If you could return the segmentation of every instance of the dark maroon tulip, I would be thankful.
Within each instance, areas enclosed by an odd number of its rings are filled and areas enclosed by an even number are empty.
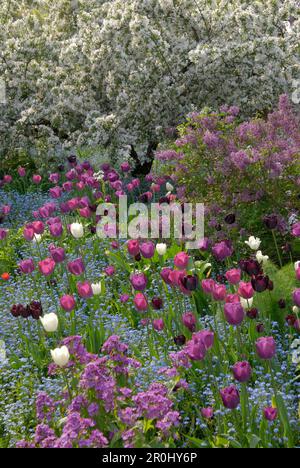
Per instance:
[[[294,315],[290,314],[285,317],[285,319],[286,323],[291,327],[293,327],[296,321],[296,317]]]
[[[196,290],[199,284],[199,281],[197,276],[195,275],[185,275],[181,280],[183,287],[189,291],[193,291]]]
[[[286,301],[284,299],[280,299],[278,302],[278,304],[279,308],[284,309],[286,308]]]
[[[163,308],[163,301],[162,299],[158,297],[154,297],[152,300],[152,305],[155,310],[159,310]]]
[[[229,214],[225,217],[224,221],[227,222],[225,223],[230,225],[235,223],[236,219],[236,218],[235,214]]]
[[[257,332],[259,333],[263,333],[264,331],[264,325],[262,323],[258,323],[260,324],[257,324],[256,329]]]
[[[248,309],[247,314],[248,318],[253,319],[255,319],[259,317],[259,314],[258,309],[254,308],[253,308],[249,310]]]
[[[183,346],[186,342],[186,337],[184,335],[181,335],[174,337],[174,341],[177,346]]]
[[[18,305],[13,305],[11,309],[11,314],[15,317],[24,316],[25,311],[25,307],[21,304],[16,304]]]
[[[268,287],[269,281],[269,276],[259,275],[251,279],[251,283],[253,288],[255,291],[260,293],[265,291]]]
[[[273,281],[269,280],[268,287],[267,289],[270,291],[273,291],[274,287],[274,285]]]
[[[30,312],[30,315],[36,320],[37,320],[42,316],[43,312],[42,306],[40,302],[38,301],[33,301],[29,304],[28,308]]]
[[[258,261],[251,259],[247,259],[249,260],[241,260],[240,263],[240,268],[246,273],[250,276],[255,276],[259,275],[262,271],[262,269],[260,264]]]
[[[71,164],[75,164],[77,161],[77,159],[75,155],[71,155],[67,157],[68,162]]]
[[[265,226],[269,229],[272,230],[276,228],[278,224],[278,217],[275,215],[267,215],[269,216],[265,216],[263,221],[264,221]]]

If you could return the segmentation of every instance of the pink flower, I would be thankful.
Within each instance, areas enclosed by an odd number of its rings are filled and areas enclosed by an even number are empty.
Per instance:
[[[3,180],[4,183],[7,184],[11,183],[13,179],[12,180],[12,176],[8,175],[4,175]]]
[[[177,253],[174,259],[174,264],[178,269],[182,270],[186,269],[189,263],[189,259],[190,259],[189,255],[184,252]]]
[[[153,257],[155,252],[155,246],[152,241],[148,241],[143,243],[140,245],[140,252],[143,257],[147,259],[149,259]]]
[[[132,274],[130,280],[132,285],[134,289],[139,291],[143,291],[146,289],[147,285],[147,278],[145,274],[143,273],[134,273],[136,274]]]
[[[50,188],[49,192],[51,197],[55,199],[56,199],[60,198],[62,194],[62,190],[61,188],[57,186],[57,187]]]
[[[215,301],[224,301],[225,298],[227,294],[226,286],[215,283],[212,291],[212,295]]]
[[[104,270],[107,276],[113,276],[115,273],[115,267],[113,266],[109,266],[104,269]]]
[[[23,234],[24,238],[28,241],[32,241],[34,237],[34,235],[35,233],[33,228],[29,226],[25,226],[24,231],[23,229]]]
[[[185,348],[185,350],[190,359],[196,361],[202,361],[205,357],[206,353],[206,349],[204,344],[203,344],[202,340],[195,340],[192,338],[187,344]]]
[[[212,419],[214,417],[214,413],[213,408],[209,407],[205,408],[202,408],[201,410],[201,414],[204,419]]]
[[[212,279],[205,279],[204,281],[203,279],[201,283],[203,291],[207,294],[212,294],[215,284],[216,284],[214,280]]]
[[[146,297],[141,293],[137,293],[134,299],[134,304],[137,310],[140,311],[146,311],[148,308],[148,303]]]
[[[44,275],[44,276],[48,276],[52,274],[54,271],[56,265],[53,259],[51,258],[46,258],[46,259],[39,262],[38,264],[40,273]]]
[[[129,254],[134,257],[138,255],[140,252],[139,241],[137,240],[132,239],[127,242],[127,249]]]
[[[20,262],[19,267],[22,273],[25,274],[30,274],[34,271],[35,267],[33,259],[28,259]]]
[[[163,319],[154,319],[152,323],[153,324],[153,328],[157,331],[161,331],[163,330],[165,325],[164,324],[164,323]]]
[[[210,330],[202,330],[198,332],[193,334],[193,341],[196,342],[201,341],[204,346],[206,350],[208,350],[212,348],[214,344],[214,332],[213,332]]]
[[[225,408],[232,409],[232,410],[237,408],[240,402],[240,398],[238,390],[234,385],[230,385],[230,386],[223,389],[220,392],[221,397]]]
[[[195,316],[192,312],[187,312],[182,315],[182,322],[185,327],[192,332],[195,331],[197,320]]]
[[[0,228],[0,239],[1,241],[5,239],[6,238],[8,234],[8,230],[3,228]]]
[[[68,263],[67,265],[68,271],[72,274],[76,276],[79,276],[83,274],[85,270],[84,264],[81,258],[79,258],[75,260]]]
[[[298,307],[300,307],[300,288],[296,289],[293,293],[293,298],[294,304]]]
[[[219,243],[215,244],[212,249],[212,252],[215,257],[218,261],[222,261],[231,256],[233,252],[233,248],[231,242],[227,240],[224,240]]]
[[[62,307],[65,311],[70,312],[75,308],[76,304],[76,302],[73,296],[69,295],[64,295],[60,300],[61,307]]]
[[[93,296],[93,291],[91,285],[86,281],[84,282],[78,282],[76,286],[77,286],[77,290],[80,297],[85,298],[89,298]]]
[[[34,233],[39,235],[43,234],[45,227],[43,222],[41,221],[35,221],[31,223],[31,226],[34,231]]]
[[[300,237],[300,222],[297,223],[292,226],[292,235],[295,237]]]
[[[268,360],[272,359],[275,356],[276,352],[276,343],[273,337],[260,337],[256,342],[256,350],[258,355],[261,359]]]
[[[238,293],[241,297],[245,299],[249,299],[253,297],[254,293],[254,291],[251,283],[241,282],[240,282],[239,286]]]
[[[40,183],[42,179],[43,178],[39,175],[33,175],[32,179],[33,183],[37,185],[40,184]]]
[[[26,172],[25,168],[20,166],[18,169],[18,173],[20,177],[24,177],[26,176]]]
[[[249,380],[250,380],[252,373],[252,369],[248,361],[244,361],[242,362],[238,362],[234,365],[232,369],[234,377],[237,381],[241,382],[245,382]]]
[[[234,285],[239,283],[241,279],[241,270],[237,269],[230,269],[232,270],[228,270],[225,275],[227,280],[229,281],[229,283]]]
[[[278,414],[278,410],[276,408],[272,407],[267,407],[263,409],[263,414],[265,418],[265,419],[272,422],[273,421],[277,418]]]
[[[225,299],[225,302],[228,303],[232,303],[237,302],[235,303],[240,303],[240,297],[236,294],[228,294]]]
[[[51,175],[50,173],[49,180],[49,181],[53,183],[53,184],[57,184],[59,181],[60,175],[57,173],[52,173]]]
[[[231,325],[236,326],[240,325],[243,321],[245,314],[244,310],[240,303],[226,303],[224,307],[224,314],[227,322]]]

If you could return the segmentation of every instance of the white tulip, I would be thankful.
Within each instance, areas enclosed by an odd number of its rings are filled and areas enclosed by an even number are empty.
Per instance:
[[[82,238],[84,234],[83,225],[79,223],[72,223],[70,227],[70,231],[74,238],[78,239]]]
[[[173,185],[168,182],[166,184],[166,189],[168,192],[172,192],[174,189]]]
[[[57,331],[58,325],[58,318],[56,314],[54,313],[49,313],[40,318],[40,320],[46,332],[53,332]]]
[[[255,236],[250,236],[247,242],[246,240],[245,243],[246,244],[253,250],[258,250],[260,246],[261,242],[262,241],[258,238],[253,237]]]
[[[243,308],[243,309],[247,310],[245,309],[250,309],[253,303],[253,298],[248,299],[240,298],[240,302]]]
[[[298,270],[300,267],[300,261],[296,261],[294,264],[295,270]]]
[[[292,310],[294,314],[298,314],[299,312],[299,308],[297,306],[293,306]]]
[[[166,254],[167,249],[167,245],[163,243],[161,243],[156,245],[156,250],[158,254],[162,256]]]
[[[32,241],[34,244],[38,244],[41,243],[42,239],[42,236],[38,234],[35,234],[32,240]]]
[[[68,349],[66,346],[62,346],[61,348],[57,348],[53,350],[51,350],[51,355],[54,362],[54,363],[60,367],[63,367],[68,363],[70,356]]]
[[[263,263],[264,264],[269,260],[269,256],[265,255],[262,254],[262,251],[257,251],[256,256],[256,258],[259,263]]]
[[[102,290],[102,286],[100,282],[99,283],[95,283],[91,284],[91,286],[93,293],[95,296],[100,295]]]

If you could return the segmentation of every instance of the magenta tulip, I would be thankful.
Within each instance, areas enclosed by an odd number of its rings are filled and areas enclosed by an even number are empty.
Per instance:
[[[34,271],[35,267],[33,259],[28,259],[20,262],[19,267],[22,273],[25,274],[30,274]]]
[[[79,258],[75,260],[68,263],[67,267],[69,272],[74,275],[77,276],[79,276],[83,274],[85,270],[84,264],[81,258]]]
[[[154,319],[152,323],[153,324],[153,328],[157,331],[161,331],[163,330],[165,325],[164,324],[164,323],[163,319]]]
[[[143,291],[146,289],[147,285],[147,278],[145,274],[143,273],[136,273],[131,275],[130,280],[133,288],[138,291]]]
[[[192,332],[194,332],[196,327],[197,320],[195,316],[192,312],[187,312],[182,315],[182,322],[185,327]]]
[[[231,269],[226,272],[225,276],[229,283],[235,285],[239,283],[241,279],[241,270],[239,269]]]
[[[84,282],[78,282],[76,286],[77,286],[77,290],[80,297],[85,298],[89,298],[93,296],[93,291],[91,285],[86,281]]]
[[[252,369],[250,365],[247,361],[242,361],[244,362],[238,362],[234,365],[232,369],[234,377],[237,381],[242,382],[247,382],[251,377],[252,373]]]
[[[178,269],[182,270],[186,269],[189,263],[189,259],[190,259],[189,255],[184,252],[181,252],[177,254],[176,255],[174,258],[174,264]]]
[[[220,392],[221,397],[225,408],[230,409],[232,410],[237,408],[240,402],[240,398],[238,390],[234,385],[230,385],[230,386],[223,389]]]
[[[224,307],[224,313],[226,320],[230,325],[237,326],[241,324],[243,322],[245,314],[244,310],[240,303],[226,303]]]
[[[261,359],[268,360],[272,359],[275,356],[276,352],[276,343],[273,337],[260,337],[256,342],[256,350],[258,355]]]
[[[239,286],[238,293],[241,297],[245,299],[249,299],[253,297],[254,293],[254,291],[251,283],[241,282],[240,282]]]
[[[134,299],[134,304],[137,310],[140,311],[146,311],[148,308],[148,303],[146,297],[141,293],[137,293]]]
[[[294,304],[298,307],[300,307],[300,288],[296,289],[293,293],[293,298]]]
[[[271,422],[275,420],[277,418],[278,414],[278,410],[276,408],[272,407],[267,407],[263,409],[263,414],[265,418],[265,419]]]
[[[70,312],[75,308],[76,304],[76,302],[73,296],[69,295],[64,295],[60,300],[61,307],[62,307],[65,311]]]
[[[149,241],[145,242],[140,245],[140,252],[143,257],[147,259],[149,259],[153,257],[155,252],[155,246],[153,242]]]
[[[44,276],[48,276],[52,274],[54,272],[55,266],[56,265],[53,259],[51,258],[46,258],[46,259],[39,262],[38,264],[40,273],[44,275]]]

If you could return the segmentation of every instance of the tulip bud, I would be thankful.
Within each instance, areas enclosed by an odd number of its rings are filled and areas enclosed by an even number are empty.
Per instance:
[[[83,225],[79,223],[74,223],[70,225],[70,231],[72,235],[75,239],[79,239],[83,237],[84,235]]]
[[[53,332],[57,331],[58,325],[58,318],[56,314],[54,313],[49,313],[51,314],[47,314],[42,317],[40,317],[40,320],[46,332]]]
[[[51,355],[54,362],[54,363],[60,367],[64,367],[69,361],[70,356],[68,348],[66,346],[62,346],[64,347],[53,349],[55,350],[51,350]]]

